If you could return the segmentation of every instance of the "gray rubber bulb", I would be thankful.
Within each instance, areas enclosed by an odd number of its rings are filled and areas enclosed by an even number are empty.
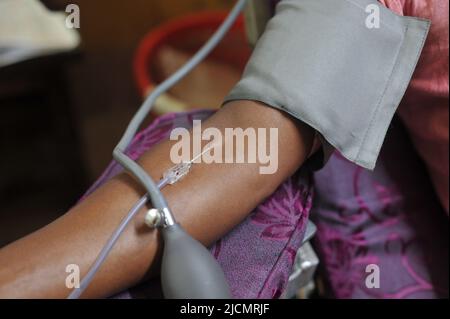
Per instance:
[[[223,272],[219,264],[207,249],[200,243],[187,234],[177,223],[166,227],[162,229],[162,233],[164,240],[164,248],[161,272],[161,280],[164,297],[168,299],[231,299],[231,293],[227,281]]]

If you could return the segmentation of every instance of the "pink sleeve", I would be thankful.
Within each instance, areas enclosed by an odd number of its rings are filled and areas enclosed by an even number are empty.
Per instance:
[[[425,162],[440,200],[448,215],[449,209],[449,82],[449,0],[381,0],[379,1],[398,14],[428,19],[432,22],[430,32],[419,62],[408,90],[398,111],[408,130],[418,152]]]
[[[391,10],[397,14],[401,15],[405,15],[403,13],[403,9],[404,7],[401,0],[379,0],[380,4],[381,3]]]

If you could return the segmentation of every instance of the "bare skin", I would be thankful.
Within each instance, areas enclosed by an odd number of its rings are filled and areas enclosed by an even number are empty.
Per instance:
[[[299,168],[311,152],[315,131],[283,113],[260,103],[251,101],[237,101],[228,104],[202,124],[202,128],[215,127],[222,131],[226,128],[279,128],[278,171],[272,175],[260,175],[258,164],[195,164],[189,175],[175,185],[164,188],[163,192],[177,220],[187,232],[204,244],[209,245],[228,232],[245,218],[258,204],[272,193],[282,182]],[[123,173],[106,183],[83,202],[49,225],[5,247],[0,250],[0,298],[66,298],[71,291],[65,286],[67,264],[78,264],[84,276],[111,233],[133,205],[144,193],[143,188],[130,176]],[[143,223],[144,209],[126,230],[99,273],[83,296],[85,298],[100,298],[109,296],[138,283],[147,277],[157,275],[158,271],[161,242],[157,231],[148,229]],[[164,171],[173,165],[169,157],[172,141],[165,141],[154,147],[141,157],[140,162],[156,181]]]

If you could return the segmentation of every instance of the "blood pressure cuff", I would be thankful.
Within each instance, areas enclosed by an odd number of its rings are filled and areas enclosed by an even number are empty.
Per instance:
[[[380,149],[393,116],[405,92],[417,63],[429,29],[430,22],[418,18],[398,16],[375,0],[283,0],[277,6],[275,16],[271,19],[258,43],[240,81],[225,99],[225,103],[234,100],[256,100],[287,112],[312,127],[320,134],[323,143],[322,164],[335,149],[352,162],[369,169],[374,169]]]

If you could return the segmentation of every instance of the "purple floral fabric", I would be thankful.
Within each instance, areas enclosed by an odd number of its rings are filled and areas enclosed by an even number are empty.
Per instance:
[[[210,249],[223,268],[235,298],[279,298],[285,288],[293,265],[296,252],[302,241],[313,200],[312,181],[308,173],[300,171],[282,184],[266,201],[261,204],[250,214],[248,218],[234,229],[227,235],[215,243]],[[176,127],[191,127],[193,120],[206,118],[211,115],[212,111],[196,111],[188,113],[180,113],[164,115],[156,120],[136,136],[128,150],[128,154],[135,160],[153,145],[169,136],[172,129]],[[120,294],[114,298],[142,298],[161,297],[158,280],[153,280],[130,289]],[[88,191],[83,198],[121,171],[122,167],[113,161],[101,176]]]
[[[395,123],[392,128],[384,145],[375,171],[371,172],[358,167],[337,154],[332,157],[324,169],[315,174],[315,188],[316,194],[312,216],[318,227],[315,243],[319,253],[322,266],[329,285],[330,294],[338,298],[427,298],[448,297],[448,274],[449,270],[448,255],[449,249],[448,218],[435,196],[423,165],[418,158],[401,128],[400,123]],[[365,283],[367,277],[366,268],[370,264],[378,265],[380,272],[380,288],[368,288]]]

